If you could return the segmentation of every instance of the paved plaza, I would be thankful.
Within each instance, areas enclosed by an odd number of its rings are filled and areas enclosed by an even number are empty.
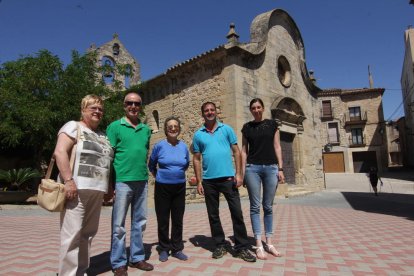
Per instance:
[[[223,275],[414,275],[414,194],[381,193],[377,198],[372,193],[329,190],[299,197],[278,198],[274,216],[276,228],[275,237],[277,249],[283,253],[283,257],[277,258],[269,256],[265,261],[259,260],[255,263],[247,263],[228,254],[217,260],[211,258],[212,245],[205,204],[190,204],[186,206],[184,225],[185,252],[190,257],[188,261],[180,261],[171,257],[165,264],[158,261],[156,220],[153,208],[149,208],[149,219],[144,239],[149,260],[156,268],[151,272],[144,272],[129,267],[129,275]],[[3,206],[0,212],[0,275],[56,275],[58,261],[59,233],[59,214],[47,212],[35,206]],[[99,232],[93,242],[90,275],[112,275],[109,262],[111,207],[104,207],[100,221]],[[227,204],[224,200],[221,204],[222,221],[229,240],[231,240],[232,230]],[[244,197],[242,204],[249,236],[252,237],[248,206],[248,200]]]

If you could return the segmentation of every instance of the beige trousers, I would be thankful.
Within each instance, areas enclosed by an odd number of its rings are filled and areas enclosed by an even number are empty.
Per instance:
[[[89,267],[90,259],[90,251],[92,240],[98,230],[100,215],[104,192],[92,190],[78,190],[78,198],[73,200],[67,201],[65,208],[61,213],[60,220],[61,229],[60,234],[61,241],[59,263],[59,276],[65,276],[84,275]]]

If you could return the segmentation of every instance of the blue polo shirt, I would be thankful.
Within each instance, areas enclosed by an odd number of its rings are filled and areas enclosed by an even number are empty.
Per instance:
[[[194,153],[201,153],[202,157],[203,179],[210,179],[234,176],[235,172],[233,164],[232,151],[231,146],[237,144],[237,138],[233,129],[229,126],[220,122],[219,121],[217,127],[212,134],[203,126],[195,132],[193,139],[193,149]]]

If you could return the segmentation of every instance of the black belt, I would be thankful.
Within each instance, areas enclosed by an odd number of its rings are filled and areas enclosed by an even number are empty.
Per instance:
[[[210,179],[206,179],[206,181],[214,183],[221,183],[230,181],[234,181],[234,177],[232,176],[228,176],[230,177],[223,177]]]

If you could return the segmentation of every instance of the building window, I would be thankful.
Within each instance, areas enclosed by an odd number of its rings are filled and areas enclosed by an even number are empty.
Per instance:
[[[355,145],[360,145],[364,144],[362,130],[361,128],[354,128],[352,129],[351,130],[352,140],[352,144]]]
[[[332,118],[332,110],[331,101],[322,101],[322,117],[325,118]]]
[[[335,144],[335,143],[338,144],[339,142],[339,138],[338,123],[336,122],[332,122],[334,123],[328,123],[328,143]]]
[[[120,47],[118,43],[114,43],[112,48],[113,50],[113,55],[117,56],[118,54],[119,56],[120,48]]]
[[[349,110],[350,121],[361,121],[361,111],[360,107],[350,107]]]
[[[291,74],[291,68],[289,63],[286,57],[285,56],[281,56],[278,58],[277,65],[277,73],[279,80],[284,87],[290,87],[292,79]]]
[[[125,70],[125,82],[124,84],[125,88],[129,88],[130,87],[130,83],[132,74],[132,69],[130,65],[128,65],[130,64],[126,65]]]
[[[102,76],[105,83],[105,84],[109,85],[113,83],[114,81],[114,69],[115,63],[111,57],[105,56],[102,59]]]
[[[157,110],[155,110],[152,112],[153,118],[152,116],[153,121],[152,128],[152,132],[155,133],[159,131],[159,114]]]

